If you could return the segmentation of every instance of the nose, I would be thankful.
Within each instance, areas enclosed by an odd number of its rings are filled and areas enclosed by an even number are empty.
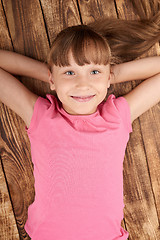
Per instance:
[[[77,79],[76,83],[76,87],[79,88],[85,88],[83,89],[89,88],[89,79],[87,77],[83,76],[79,76]]]

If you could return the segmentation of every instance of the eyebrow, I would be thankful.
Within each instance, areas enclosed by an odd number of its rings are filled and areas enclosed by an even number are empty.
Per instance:
[[[77,67],[75,66],[69,65],[67,66],[61,66],[59,70],[61,74],[62,73],[65,71],[69,70],[73,70]],[[94,70],[92,69],[97,70],[99,70],[97,69],[101,70],[101,64],[93,64],[94,65],[92,66],[88,66],[90,67],[88,68]],[[92,64],[86,64],[88,65],[92,65]],[[82,67],[84,66],[79,66]]]

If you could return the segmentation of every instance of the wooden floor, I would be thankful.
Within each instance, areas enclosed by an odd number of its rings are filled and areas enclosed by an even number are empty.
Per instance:
[[[51,44],[56,34],[65,27],[78,24],[91,22],[100,17],[110,17],[128,19],[135,19],[139,17],[134,13],[132,5],[129,0],[26,0],[0,0],[0,48],[18,52],[37,59],[44,61],[48,53]],[[159,226],[160,220],[160,104],[158,104],[133,122],[133,133],[131,133],[124,161],[124,201],[125,203],[123,227],[129,232],[129,240],[160,240],[160,230]],[[27,217],[27,209],[34,199],[34,189],[33,168],[31,160],[29,140],[25,130],[25,125],[21,118],[3,104],[0,104],[0,152],[1,156],[0,169],[0,240],[6,240],[29,239],[24,229],[24,224]],[[37,80],[21,77],[18,78],[26,86],[35,93],[44,97],[46,93],[50,93],[48,84]],[[139,83],[137,82],[113,85],[110,92],[114,92],[117,97],[129,91]],[[160,52],[159,43],[150,50],[149,55],[155,55]],[[149,11],[150,5],[148,0],[148,10]]]

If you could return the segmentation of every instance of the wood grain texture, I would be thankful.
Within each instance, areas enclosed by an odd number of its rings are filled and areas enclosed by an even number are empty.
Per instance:
[[[21,118],[6,107],[3,107],[2,111],[1,125],[1,129],[3,144],[2,159],[12,201],[14,213],[16,218],[18,228],[21,239],[30,239],[23,228],[27,218],[27,208],[34,200],[34,188],[33,167],[31,159],[29,139],[25,131],[25,125]],[[12,43],[15,51],[43,61],[46,57],[49,49],[49,45],[44,22],[40,4],[39,1],[20,1],[3,1],[4,9]],[[39,95],[45,95],[49,88],[46,84],[40,81],[26,78],[19,78],[28,88]]]
[[[3,114],[5,106],[1,103],[0,104],[0,156],[0,207],[0,239],[3,240],[9,240],[13,239],[18,240],[19,236],[17,227],[16,222],[13,211],[9,192],[8,191],[8,181],[6,182],[5,174],[3,167],[2,168],[4,161],[4,157],[3,152],[6,156],[6,161],[8,161],[7,152],[5,148],[5,141],[4,143],[3,139],[5,136],[5,134],[1,126],[2,126],[2,118],[5,117]],[[0,48],[5,49],[12,50],[12,43],[9,34],[3,9],[2,3],[0,1],[0,21],[1,25],[0,30]]]
[[[6,181],[2,167],[2,163],[0,160],[0,239],[5,240],[10,240],[14,239],[17,240],[21,239],[19,237],[18,230],[16,224],[16,220],[15,220],[13,211],[9,195],[7,186]]]
[[[93,22],[99,18],[104,17],[112,17],[116,18],[117,17],[115,9],[114,1],[112,0],[102,0],[104,1],[96,0],[78,0],[79,8],[80,8],[81,16],[83,24],[87,24],[91,22]]]
[[[25,126],[21,118],[16,115],[13,111],[4,106],[2,109],[1,126],[0,124],[1,132],[1,136],[3,143],[1,150],[1,155],[3,163],[5,173],[11,198],[14,212],[16,219],[19,232],[22,239],[28,239],[26,232],[24,230],[24,224],[27,218],[27,209],[29,205],[33,202],[34,198],[34,189],[33,168],[30,156],[30,148],[27,148],[28,139],[24,131]]]
[[[29,0],[28,1],[22,0],[16,0],[14,1],[10,0],[6,1],[3,3],[10,34],[13,44],[14,51],[39,60],[41,61],[45,61],[49,50],[49,44],[48,40],[44,21],[39,0],[33,0],[35,1]],[[45,95],[44,91],[49,92],[49,85],[41,81],[25,78],[21,78],[22,82],[32,91],[39,95]]]
[[[129,239],[141,239],[139,240],[148,239],[160,239],[159,219],[159,208],[160,204],[159,199],[160,179],[159,175],[160,169],[159,161],[160,162],[160,123],[159,121],[160,117],[160,104],[158,104],[142,115],[133,124],[133,132],[131,135],[126,153],[126,157],[124,163],[124,197],[126,206],[125,209],[125,219],[127,230],[129,231],[130,235]],[[134,14],[134,9],[132,4],[127,1],[116,1],[118,14],[118,17],[124,19],[139,19],[138,15]],[[147,53],[141,57],[158,55],[159,49],[159,44],[157,44]],[[145,1],[145,11],[144,15],[147,19],[151,11],[151,1]],[[135,80],[132,83],[133,88],[138,84]]]
[[[53,41],[53,40],[57,34],[58,33],[64,28],[68,27],[66,26],[71,26],[79,24],[81,24],[80,19],[79,13],[76,0],[56,0],[58,1],[50,0],[40,0],[41,2],[42,10],[43,12],[46,25],[47,33],[48,31],[48,36],[50,43],[51,46]]]

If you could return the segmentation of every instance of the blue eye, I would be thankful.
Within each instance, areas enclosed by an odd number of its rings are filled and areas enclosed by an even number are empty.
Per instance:
[[[74,72],[70,71],[68,71],[64,74],[69,75],[74,75]]]
[[[97,70],[93,70],[92,72],[91,70],[91,74],[96,74],[101,73]]]

